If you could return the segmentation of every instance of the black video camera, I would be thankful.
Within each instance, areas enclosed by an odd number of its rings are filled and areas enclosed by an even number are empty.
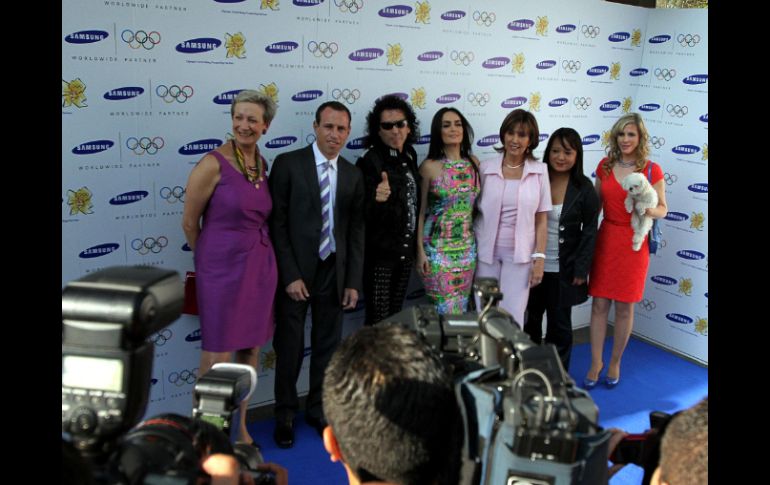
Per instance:
[[[236,455],[243,470],[250,472],[258,485],[275,484],[274,475],[255,471],[263,460],[256,447],[240,443],[231,446],[229,434],[234,412],[242,401],[249,398],[256,385],[256,372],[250,366],[235,364],[217,364],[197,381],[194,390],[197,404],[193,410],[193,418],[172,414],[162,414],[137,423],[145,411],[149,393],[154,347],[146,338],[179,318],[183,302],[183,286],[177,272],[151,267],[110,267],[69,283],[62,292],[62,409],[63,459],[72,461],[72,466],[63,468],[82,475],[65,477],[65,483],[128,484],[196,484],[207,477],[199,465],[209,454],[220,453]]]
[[[563,368],[553,344],[535,345],[517,325],[511,316],[496,305],[502,298],[497,279],[479,278],[474,281],[474,292],[480,301],[480,314],[438,315],[432,304],[411,307],[384,320],[403,325],[415,331],[439,353],[452,370],[455,380],[456,395],[463,419],[465,433],[463,446],[460,484],[465,485],[519,485],[606,484],[608,480],[607,458],[610,433],[598,426],[598,409],[588,393],[578,388]]]

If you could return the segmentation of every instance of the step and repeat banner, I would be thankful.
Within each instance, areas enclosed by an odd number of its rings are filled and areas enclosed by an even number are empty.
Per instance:
[[[513,108],[524,108],[536,114],[541,130],[540,158],[549,134],[561,126],[575,127],[584,139],[586,175],[591,176],[606,147],[609,130],[618,116],[631,111],[642,113],[652,137],[652,159],[663,166],[670,212],[662,226],[666,245],[651,261],[645,296],[636,313],[636,333],[707,364],[708,304],[708,117],[707,10],[651,10],[592,0],[519,2],[434,0],[412,2],[361,0],[69,0],[62,13],[62,283],[113,265],[153,265],[185,272],[193,269],[193,258],[180,227],[186,183],[191,168],[206,153],[231,137],[230,102],[241,89],[259,89],[278,102],[278,114],[259,144],[269,163],[280,153],[304,146],[314,140],[312,123],[316,107],[329,99],[345,103],[352,113],[352,133],[342,154],[353,163],[362,153],[364,118],[377,97],[394,93],[412,103],[423,131],[415,148],[422,159],[428,151],[430,120],[437,109],[451,105],[467,116],[476,134],[473,151],[481,159],[494,155],[501,120]],[[188,413],[199,359],[200,335],[197,317],[187,315],[152,337],[157,346],[149,414],[165,411]],[[258,387],[251,404],[271,403],[275,356],[269,345],[262,350]],[[363,324],[361,307],[345,316],[345,334]],[[575,308],[575,327],[589,323],[589,303]],[[406,303],[423,302],[424,293],[413,278]],[[306,367],[300,379],[300,389],[307,390]]]

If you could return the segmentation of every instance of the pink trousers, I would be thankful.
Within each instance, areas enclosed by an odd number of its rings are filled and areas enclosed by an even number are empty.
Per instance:
[[[523,328],[525,311],[527,306],[529,294],[529,281],[532,263],[513,263],[513,248],[495,246],[494,250],[493,263],[489,264],[478,260],[476,277],[493,277],[498,279],[503,298],[499,306],[511,314],[520,328]],[[477,308],[481,309],[477,299]]]

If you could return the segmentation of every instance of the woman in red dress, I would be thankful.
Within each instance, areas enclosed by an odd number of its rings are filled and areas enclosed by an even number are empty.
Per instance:
[[[589,294],[593,297],[590,327],[591,366],[584,380],[584,388],[589,389],[595,387],[604,364],[602,357],[610,305],[615,302],[614,343],[605,383],[611,389],[619,383],[621,359],[633,327],[634,304],[642,299],[649,260],[649,251],[646,239],[639,251],[632,250],[632,229],[630,223],[631,216],[624,207],[626,192],[621,186],[622,179],[633,172],[639,172],[647,176],[651,164],[650,181],[658,195],[658,207],[646,210],[646,215],[658,219],[667,215],[663,175],[660,166],[647,159],[649,151],[649,136],[640,114],[630,113],[621,117],[612,128],[607,150],[608,156],[601,160],[596,170],[595,187],[601,201],[604,218],[599,229],[589,282]]]

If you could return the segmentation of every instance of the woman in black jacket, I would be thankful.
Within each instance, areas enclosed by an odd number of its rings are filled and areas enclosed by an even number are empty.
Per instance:
[[[414,112],[407,102],[392,94],[378,99],[367,117],[365,146],[370,148],[356,163],[363,173],[365,194],[365,246],[364,265],[365,325],[372,325],[401,310],[414,259],[420,198],[420,177],[417,164],[417,155],[412,145],[419,136],[418,121]]]
[[[587,301],[587,280],[593,256],[597,227],[599,201],[592,183],[583,173],[583,154],[581,138],[577,132],[570,128],[560,128],[550,136],[543,159],[548,166],[553,208],[548,215],[548,236],[546,248],[545,271],[542,284],[531,288],[527,309],[527,315],[524,329],[535,343],[540,344],[542,339],[542,319],[544,311],[547,316],[547,328],[545,342],[555,345],[564,368],[568,370],[572,344],[572,327],[571,316],[572,306]]]

